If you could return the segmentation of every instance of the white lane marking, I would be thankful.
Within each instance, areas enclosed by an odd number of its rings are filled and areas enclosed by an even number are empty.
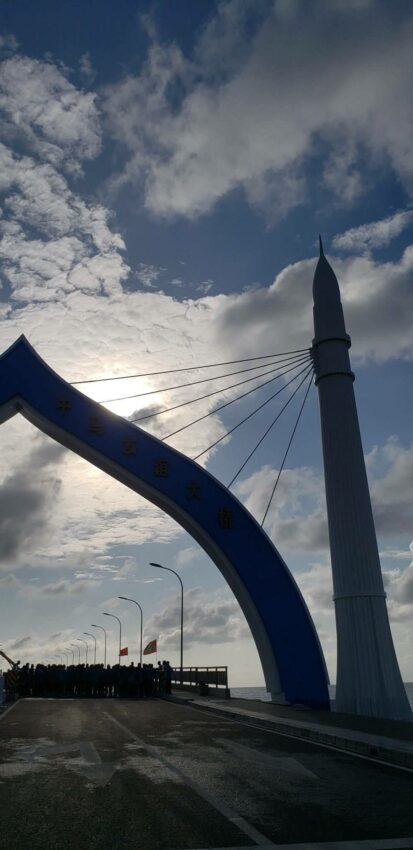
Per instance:
[[[169,760],[159,753],[158,749],[154,747],[138,737],[137,735],[108,712],[102,712],[128,736],[134,740],[171,771],[180,777],[185,783],[189,787],[199,796],[237,827],[241,831],[254,841],[256,846],[271,848],[276,846],[265,836],[257,830],[243,818],[237,815],[207,792],[199,785],[186,775],[184,771],[172,764]]]
[[[304,779],[312,781],[319,781],[318,776],[304,766],[296,758],[285,756],[273,755],[262,751],[251,746],[232,741],[224,738],[212,738],[214,742],[247,758],[249,762],[253,759],[255,763],[262,767],[271,769],[277,771],[285,772],[296,778]]]
[[[328,749],[340,753],[352,758],[356,758],[393,769],[409,773],[413,773],[413,768],[403,766],[370,756],[364,755],[335,745],[323,743],[305,738],[301,736],[275,730],[243,720],[237,719],[234,717],[228,718],[222,717],[221,720],[231,723],[257,729],[262,732],[291,739],[306,745]],[[197,706],[193,705],[183,705],[182,707],[198,711],[209,713],[211,717],[218,717],[218,714],[207,709],[202,706]],[[402,850],[406,850],[403,846]]]
[[[111,763],[103,763],[92,741],[80,741],[63,744],[51,744],[46,745],[37,743],[18,749],[17,758],[30,763],[45,763],[61,755],[71,754],[72,758],[64,759],[64,767],[84,776],[96,785],[103,786],[109,782],[117,768]],[[78,752],[81,758],[75,757]]]
[[[11,705],[6,709],[0,713],[0,720],[2,719],[7,715],[17,706],[18,702],[17,700],[16,702]]]

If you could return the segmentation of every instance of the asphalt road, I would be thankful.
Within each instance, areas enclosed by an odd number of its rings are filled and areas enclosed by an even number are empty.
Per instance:
[[[363,841],[373,839],[372,849],[383,847],[381,840],[413,836],[412,774],[358,759],[196,711],[189,707],[160,701],[74,700],[22,700],[0,719],[0,847],[5,850],[141,850],[173,850],[265,846],[311,842],[354,841],[354,848],[363,847]],[[412,846],[395,842],[394,847]]]

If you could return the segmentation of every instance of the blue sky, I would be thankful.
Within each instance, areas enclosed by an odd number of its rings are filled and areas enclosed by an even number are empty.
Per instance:
[[[413,168],[411,78],[412,9],[408,1],[389,4],[380,0],[229,0],[222,2],[110,2],[4,2],[2,8],[0,87],[0,168],[1,350],[23,332],[49,364],[70,381],[122,375],[245,358],[312,345],[311,283],[316,261],[318,231],[339,278],[356,375],[356,393],[394,637],[404,679],[413,679],[411,654],[413,594],[411,487],[413,478],[411,382],[412,370]],[[253,642],[237,604],[213,563],[171,519],[15,418],[2,427],[0,584],[2,588],[0,644],[23,659],[51,656],[102,619],[99,612],[109,609],[123,618],[125,638],[136,658],[136,611],[117,601],[118,594],[135,597],[144,606],[146,639],[159,636],[162,656],[178,661],[178,582],[153,573],[148,561],[158,561],[179,570],[187,592],[186,663],[229,664],[232,684],[261,684],[262,677]],[[313,388],[265,527],[298,580],[316,623],[334,681],[335,639],[323,486],[317,394]],[[260,520],[297,411],[294,405],[256,453],[234,490]],[[203,459],[209,470],[227,483],[275,415],[276,406],[271,405]],[[265,389],[171,439],[173,445],[193,456],[209,445],[265,398]],[[169,386],[168,378],[83,385],[97,400]],[[216,406],[215,397],[151,421],[155,434],[165,434]],[[151,397],[109,405],[127,417],[154,402]],[[195,387],[155,397],[157,405],[168,406],[194,397]],[[110,633],[110,651],[115,661],[115,634]],[[217,399],[231,400],[238,388]]]

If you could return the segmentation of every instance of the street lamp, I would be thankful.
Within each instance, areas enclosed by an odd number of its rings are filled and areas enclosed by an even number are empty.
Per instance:
[[[95,644],[94,649],[94,665],[96,665],[96,638],[93,634],[85,632],[83,634],[90,636],[94,640]]]
[[[78,650],[78,663],[80,666],[81,662],[80,647],[76,644],[71,642],[70,645]]]
[[[159,564],[158,563],[150,562],[151,566],[169,571],[173,573],[178,579],[180,583],[181,587],[181,629],[180,652],[180,659],[181,677],[182,681],[183,659],[183,624],[184,602],[184,595],[183,584],[181,579],[178,573],[172,569]]]
[[[74,640],[76,640],[85,644],[86,648],[85,655],[85,662],[87,666],[88,664],[88,644],[85,640],[81,638],[78,638]]]
[[[74,651],[73,649],[67,648],[67,652],[72,654],[72,664],[74,667]]]
[[[56,654],[55,653],[54,658],[58,658],[59,659],[59,663],[62,664],[62,655],[60,654]]]
[[[142,666],[142,646],[143,624],[143,613],[141,605],[135,600],[127,597],[119,596],[118,598],[125,601],[130,601],[137,605],[140,610],[140,663]]]
[[[68,652],[66,650],[62,650],[61,652],[62,656],[65,656],[66,666],[68,666]]]
[[[106,669],[106,651],[107,637],[106,630],[101,626],[97,624],[91,624],[92,627],[100,629],[104,632],[104,666]]]
[[[115,615],[106,612],[102,612],[104,616],[109,616],[113,618],[118,619],[117,620],[119,624],[119,666],[121,663],[121,630],[122,632],[121,626],[121,622],[119,618]]]

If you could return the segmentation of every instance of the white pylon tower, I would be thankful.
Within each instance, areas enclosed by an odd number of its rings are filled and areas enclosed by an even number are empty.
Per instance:
[[[313,343],[316,379],[319,395],[326,494],[337,633],[337,656],[336,711],[383,718],[412,719],[412,714],[400,673],[391,635],[359,426],[353,386],[354,376],[350,368],[349,349],[352,342],[346,332],[337,279],[324,254],[320,236],[320,255],[314,277],[313,288],[315,337]]]

